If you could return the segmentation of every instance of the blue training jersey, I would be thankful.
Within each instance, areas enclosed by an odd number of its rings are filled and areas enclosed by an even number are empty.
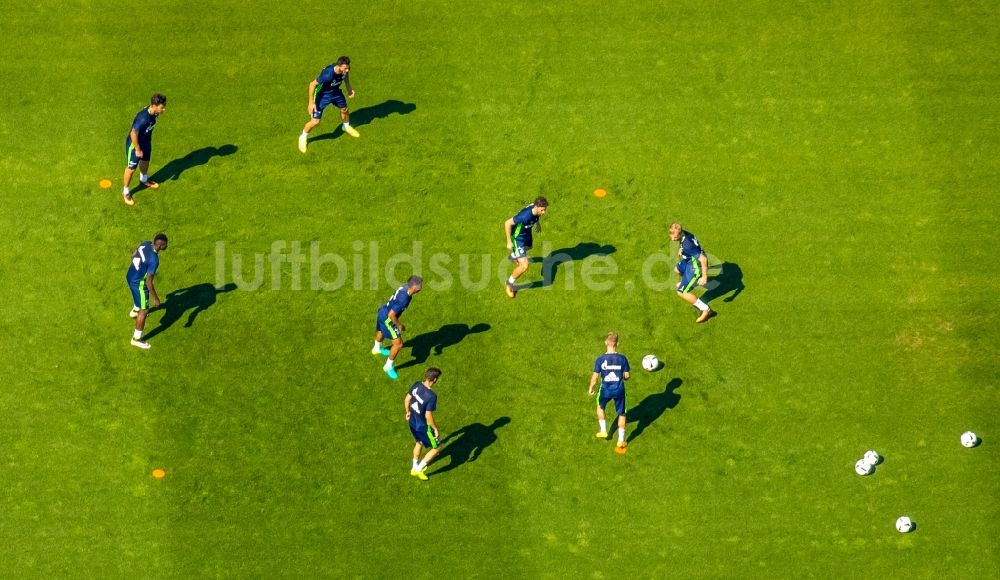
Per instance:
[[[139,111],[135,117],[131,129],[136,131],[139,141],[143,143],[148,143],[151,139],[153,129],[157,120],[157,115],[151,114],[147,107]]]
[[[624,389],[625,381],[624,373],[630,371],[629,363],[626,357],[619,353],[607,353],[598,357],[595,361],[594,368],[594,372],[600,374],[601,378],[601,382],[602,394],[612,393],[616,393]]]
[[[420,428],[427,425],[425,413],[429,411],[432,412],[436,410],[437,395],[435,391],[427,387],[421,382],[415,382],[411,387],[409,392],[411,397],[410,406],[410,416],[409,423],[415,427]]]
[[[409,305],[411,301],[412,297],[408,292],[408,288],[405,284],[397,289],[387,302],[379,310],[387,313],[390,311],[395,311],[397,318],[400,317]]]
[[[159,261],[158,256],[151,241],[145,241],[140,244],[135,251],[132,258],[131,263],[126,275],[126,279],[130,284],[135,284],[145,279],[147,275],[154,276],[158,268]]]
[[[314,96],[323,95],[331,93],[338,89],[339,85],[343,83],[349,73],[341,74],[335,72],[335,65],[331,64],[323,69],[316,79],[317,83],[316,92]]]
[[[703,253],[703,249],[695,236],[686,230],[681,230],[680,249],[682,259],[687,260],[694,258],[698,258]]]
[[[522,247],[527,247],[532,245],[532,229],[538,223],[541,216],[535,215],[533,212],[534,204],[530,204],[521,210],[513,217],[514,227],[511,233],[511,237],[517,246]]]

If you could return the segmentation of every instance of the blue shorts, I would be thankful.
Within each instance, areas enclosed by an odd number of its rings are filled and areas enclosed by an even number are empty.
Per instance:
[[[516,261],[527,257],[527,251],[532,248],[530,245],[526,246],[520,245],[515,241],[513,250],[508,258],[512,261]]]
[[[139,145],[143,153],[143,157],[139,158],[130,137],[126,137],[125,143],[127,167],[130,169],[135,169],[140,161],[149,161],[151,158],[152,147],[151,142],[147,143],[140,142]]]
[[[388,316],[388,310],[380,309],[378,313],[375,327],[377,332],[381,332],[383,337],[392,340],[401,338],[401,333],[397,327]]]
[[[681,273],[681,280],[676,289],[678,293],[689,293],[694,290],[701,275],[701,265],[697,258],[680,261],[676,266],[677,271]]]
[[[602,410],[611,401],[615,401],[615,408],[617,415],[624,416],[627,410],[626,405],[626,397],[624,389],[621,389],[618,393],[612,394],[606,394],[602,389],[598,394],[598,405]]]
[[[314,99],[315,109],[312,115],[312,119],[321,119],[324,110],[328,105],[333,104],[339,109],[343,109],[347,108],[347,103],[343,94],[339,88],[335,88],[333,92],[318,94]]]
[[[134,308],[138,310],[147,310],[149,306],[149,295],[144,280],[140,280],[138,283],[128,282],[129,289],[132,295]]]
[[[439,440],[435,437],[433,429],[427,424],[420,426],[414,425],[411,421],[410,426],[411,432],[415,441],[420,443],[428,448],[435,449],[439,446]]]

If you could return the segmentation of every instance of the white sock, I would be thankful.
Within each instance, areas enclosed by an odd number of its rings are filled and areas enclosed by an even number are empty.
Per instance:
[[[425,469],[426,467],[426,461],[422,459],[417,465],[416,469],[417,471],[421,471]]]
[[[419,463],[417,459],[413,459],[412,462],[412,469],[416,471]]]
[[[133,339],[136,340],[141,340],[143,332],[142,330],[134,330],[133,335]]]
[[[515,283],[515,279],[513,276],[509,276],[508,280],[508,284],[514,285],[513,284]]]
[[[148,175],[146,174],[140,174],[140,182],[145,183],[148,181]]]
[[[704,302],[700,299],[698,299],[694,304],[694,306],[703,312],[709,310],[709,306]]]
[[[606,433],[606,420],[599,420],[599,424],[600,432],[602,433]]]
[[[129,195],[130,191],[128,187],[123,187],[123,195]]]
[[[376,351],[381,349],[381,344],[378,340],[374,342],[373,351]]]
[[[344,121],[343,126],[345,129],[350,128],[350,124],[349,122],[345,122]]]
[[[308,135],[308,133],[304,131],[301,133],[301,137],[307,137]]]
[[[390,358],[385,362],[384,369],[389,369],[393,368],[394,363],[394,359]]]
[[[625,433],[625,429],[623,428],[619,428],[618,431],[618,439],[619,443],[624,442]]]

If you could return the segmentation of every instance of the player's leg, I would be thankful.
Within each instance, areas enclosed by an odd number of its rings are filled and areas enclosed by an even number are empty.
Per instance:
[[[345,133],[355,138],[360,137],[360,133],[354,128],[350,125],[349,116],[349,109],[345,107],[340,109],[340,113],[342,122],[342,126]]]
[[[308,134],[313,129],[321,123],[321,119],[317,118],[313,118],[308,121],[304,126],[303,133]]]
[[[424,435],[424,445],[429,448],[429,450],[422,460],[417,464],[416,468],[418,472],[424,476],[420,479],[426,479],[426,475],[424,472],[427,466],[439,453],[439,442],[434,433],[433,429],[429,424],[426,428],[426,432]]]
[[[421,452],[422,452],[423,446],[421,442],[417,441],[414,446],[412,454],[412,469],[416,470],[418,464],[419,464]]]
[[[130,190],[130,184],[135,170],[140,160],[137,156],[134,146],[130,138],[126,138],[125,148],[126,150],[126,167],[123,176],[123,201],[128,205],[135,205]]]
[[[418,465],[419,471],[424,471],[427,465],[433,461],[437,457],[440,452],[440,448],[435,447],[430,450],[426,454],[423,459]]]
[[[625,429],[627,421],[626,416],[627,411],[626,406],[626,399],[625,394],[623,391],[620,396],[615,397],[615,405],[617,414],[618,438],[617,447],[625,447]]]
[[[526,254],[527,248],[515,246],[514,250],[511,255],[511,259],[515,262],[515,266],[506,283],[505,290],[509,298],[515,298],[517,290],[515,284],[517,279],[526,272],[529,266],[529,261]]]
[[[605,412],[604,408],[608,401],[604,399],[599,391],[597,398],[596,412],[599,425],[599,430],[595,437],[602,439],[607,439],[607,425]]]
[[[372,353],[374,355],[379,355],[388,356],[391,352],[387,349],[383,348],[382,343],[384,336],[382,330],[377,327]]]
[[[420,440],[417,440],[413,449],[411,470],[410,471],[410,475],[426,481],[427,478],[418,467],[420,462],[420,455],[424,446]],[[411,425],[411,432],[413,432],[415,438],[420,437]]]
[[[404,344],[402,338],[390,323],[395,335],[392,339],[387,360],[384,365],[383,369],[390,378],[397,379],[398,375],[394,367],[394,362]]]
[[[138,165],[140,172],[140,182],[148,188],[151,189],[158,189],[159,184],[150,180],[148,175],[149,161],[151,150],[151,146],[149,146],[150,151],[144,150],[145,157],[140,161]]]
[[[681,280],[676,289],[677,293],[682,299],[698,309],[701,312],[695,322],[699,323],[704,322],[712,316],[712,312],[706,303],[698,298],[693,292],[701,275],[701,271],[700,264],[695,260],[687,260],[679,263],[675,269],[681,276]]]
[[[323,109],[327,106],[328,102],[325,102],[325,99],[321,97],[317,99],[314,97],[315,107],[310,119],[304,126],[303,130],[298,139],[298,148],[304,154],[307,150],[308,135],[314,128],[320,124],[323,113]]]
[[[515,281],[528,270],[530,262],[526,256],[517,260],[515,268],[512,272],[511,276]]]
[[[136,314],[135,319],[135,326],[131,342],[132,345],[142,349],[150,349],[149,343],[142,340],[146,318],[148,313],[148,293],[143,280],[136,284],[129,284],[133,299],[133,310]]]
[[[350,125],[349,116],[349,109],[345,98],[342,92],[338,89],[332,96],[332,102],[339,110],[342,126],[345,133],[356,138],[360,136],[359,132]]]

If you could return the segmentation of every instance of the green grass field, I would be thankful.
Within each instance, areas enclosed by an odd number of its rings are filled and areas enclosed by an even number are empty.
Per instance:
[[[994,2],[601,2],[593,0],[507,3],[374,0],[360,5],[169,1],[143,5],[104,1],[8,3],[3,19],[0,187],[0,324],[2,492],[0,575],[7,577],[143,577],[992,578],[1000,576],[998,202],[1000,198],[1000,15]],[[712,258],[714,320],[695,326],[695,309],[642,279],[647,259],[670,248],[666,228],[675,220],[697,234]],[[538,194],[551,200],[534,256],[565,248],[577,259],[558,267],[552,284],[504,297],[497,269],[506,267],[501,223]],[[593,437],[597,426],[587,388],[592,363],[608,330],[617,329],[633,366],[629,454]],[[391,256],[416,250],[427,286],[403,317],[408,329],[399,382],[387,380],[370,350],[376,308],[394,291],[384,272]],[[406,388],[431,364],[443,368],[437,420],[447,441],[425,484],[408,475],[411,440],[401,409]],[[125,270],[134,245],[161,230],[171,237],[156,282],[166,307],[150,313],[151,351],[131,348]],[[342,134],[331,107],[305,156],[296,151],[310,79],[342,53],[352,57],[354,139]],[[155,91],[170,99],[155,131],[152,171],[163,187],[122,205],[123,141],[132,118]],[[346,263],[343,287],[327,291],[312,286],[312,246]],[[255,290],[253,263],[276,243],[302,247],[301,267],[266,264]],[[887,458],[871,478],[855,476],[853,462],[871,447]],[[490,262],[484,288],[460,281],[460,255],[469,255],[471,281],[483,280],[482,255]],[[984,444],[967,451],[957,441],[966,428],[979,432]],[[898,534],[892,523],[904,513],[918,523],[915,533]],[[658,373],[637,369],[648,352],[666,362]],[[338,271],[329,261],[318,272],[329,283]],[[669,266],[660,262],[651,275],[668,282]],[[536,263],[526,281],[543,279]]]

